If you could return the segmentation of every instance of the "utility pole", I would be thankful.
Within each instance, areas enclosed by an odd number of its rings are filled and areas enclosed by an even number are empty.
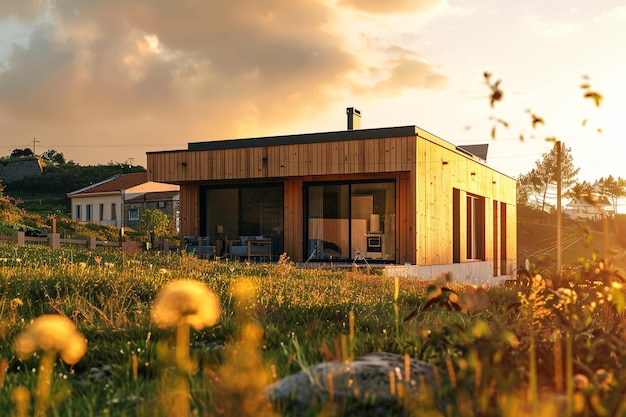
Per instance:
[[[33,138],[33,153],[36,157],[37,153],[36,155],[36,143],[41,143],[41,141],[37,140],[35,139],[37,138]]]
[[[560,279],[562,272],[562,214],[561,203],[562,171],[561,142],[556,140],[555,146],[557,147],[556,152],[557,159],[556,164],[557,195],[556,210],[557,243],[556,247],[557,255],[557,273]]]

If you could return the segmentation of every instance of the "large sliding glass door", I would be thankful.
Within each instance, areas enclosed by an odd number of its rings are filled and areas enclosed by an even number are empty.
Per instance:
[[[277,260],[284,250],[283,231],[284,196],[282,183],[274,185],[226,187],[204,189],[202,203],[204,207],[201,228],[211,241],[221,240],[224,246],[228,240],[238,240],[242,237],[253,237],[264,240],[271,240],[272,259]]]
[[[309,184],[305,186],[305,236],[305,259],[319,261],[351,261],[356,259],[395,262],[395,182],[368,182]]]

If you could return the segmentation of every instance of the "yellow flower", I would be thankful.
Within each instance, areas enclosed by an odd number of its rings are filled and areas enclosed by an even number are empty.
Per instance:
[[[176,326],[187,324],[197,330],[216,324],[219,318],[220,312],[220,304],[219,299],[215,293],[206,285],[200,282],[192,280],[179,280],[171,282],[163,287],[157,296],[152,308],[152,319],[161,328]]]
[[[82,333],[78,331],[71,320],[63,316],[51,314],[41,316],[34,320],[27,330],[18,336],[15,341],[16,350],[21,358],[26,359],[30,357],[35,351],[41,350],[49,354],[54,354],[58,353],[63,361],[71,365],[77,363],[85,353],[87,348],[87,341]]]
[[[10,303],[10,308],[11,310],[15,310],[19,307],[23,305],[23,301],[19,298],[15,297],[17,298],[12,299]]]

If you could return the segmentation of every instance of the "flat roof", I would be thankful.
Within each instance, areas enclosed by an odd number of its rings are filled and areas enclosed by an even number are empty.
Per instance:
[[[371,139],[410,136],[417,136],[419,129],[415,126],[405,126],[401,127],[396,127],[348,130],[318,133],[297,134],[278,136],[261,137],[238,139],[219,140],[188,143],[188,151],[194,151],[213,150],[236,149],[254,147],[317,143],[326,142]]]

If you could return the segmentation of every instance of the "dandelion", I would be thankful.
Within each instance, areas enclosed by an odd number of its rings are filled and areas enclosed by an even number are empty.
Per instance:
[[[588,388],[589,384],[589,379],[583,374],[577,374],[575,375],[574,376],[574,389],[577,391],[582,391]]]
[[[190,326],[197,330],[214,325],[218,321],[220,313],[220,305],[218,296],[207,286],[201,282],[190,280],[178,280],[169,283],[161,289],[154,302],[151,313],[153,321],[161,328],[176,327],[176,363],[179,370],[182,374],[177,375],[177,380],[173,404],[175,415],[186,417],[190,415],[189,402],[189,381],[186,374],[192,370],[189,358]]]
[[[178,280],[170,283],[163,287],[157,296],[152,309],[152,317],[154,322],[161,328],[176,327],[188,325],[198,330],[211,326],[217,323],[220,312],[219,297],[204,284],[197,281],[189,280]]]
[[[58,354],[64,362],[72,365],[78,362],[86,352],[87,342],[83,335],[76,328],[69,318],[58,315],[43,315],[34,320],[27,330],[18,336],[15,340],[16,350],[21,359],[27,359],[39,351],[43,352],[40,367],[37,390],[37,398],[35,416],[45,416],[49,404],[51,380],[53,362]]]
[[[609,371],[602,368],[596,370],[595,375],[597,382],[599,390],[603,393],[607,393],[610,389],[613,382],[613,374]]]

